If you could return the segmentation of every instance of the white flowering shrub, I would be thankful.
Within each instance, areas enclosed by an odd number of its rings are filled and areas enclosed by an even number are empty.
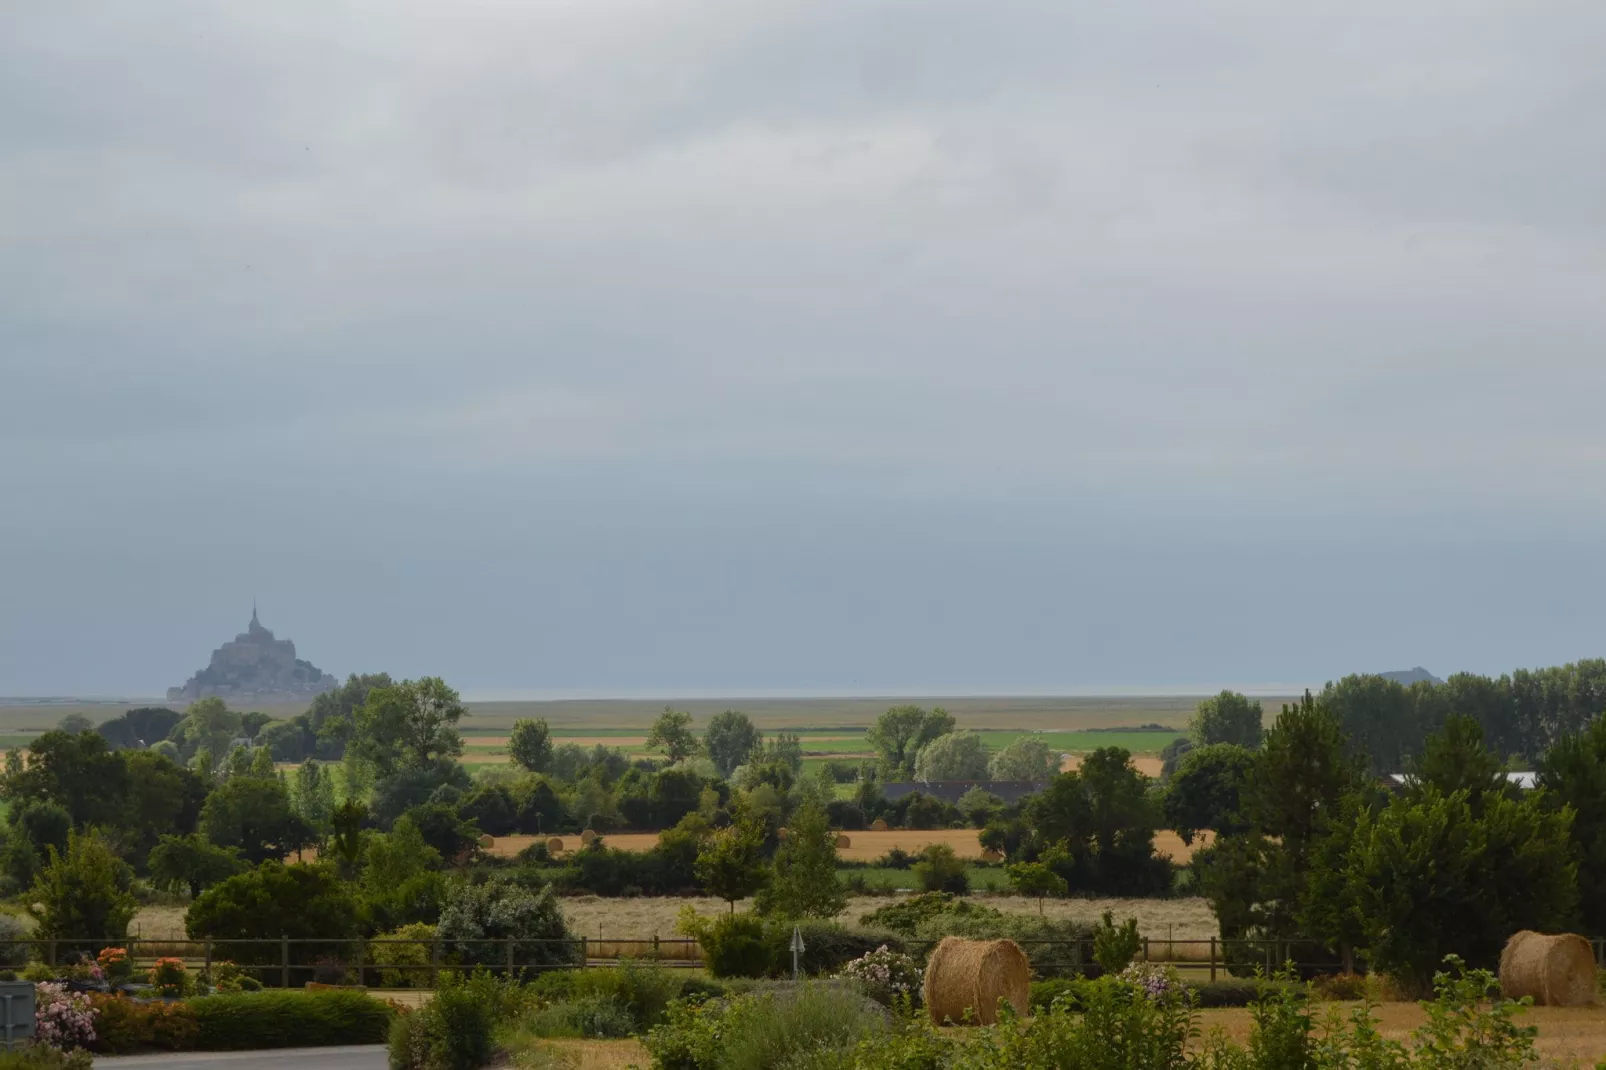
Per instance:
[[[94,1024],[96,1012],[88,996],[83,993],[69,993],[63,983],[42,983],[37,985],[35,1039],[36,1043],[63,1051],[67,1051],[86,1047],[96,1039]]]
[[[888,1006],[901,997],[906,997],[912,1002],[919,1002],[922,972],[912,957],[883,946],[845,964],[838,976],[858,982],[873,999]]]
[[[1167,965],[1141,962],[1133,962],[1119,973],[1118,981],[1139,988],[1150,1000],[1161,1001],[1179,997],[1184,993],[1184,987],[1175,969]]]

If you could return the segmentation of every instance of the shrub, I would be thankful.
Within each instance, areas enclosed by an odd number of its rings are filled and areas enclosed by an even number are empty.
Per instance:
[[[524,1017],[518,1025],[519,1031],[538,1038],[565,1038],[616,1039],[630,1036],[637,1028],[636,1021],[628,1008],[611,998],[587,997],[576,1000],[554,1003]]]
[[[875,950],[848,962],[842,967],[840,976],[856,982],[873,999],[885,1006],[890,1006],[901,1000],[914,1004],[920,997],[922,971],[912,958],[883,944]]]
[[[943,892],[960,895],[969,891],[968,867],[949,844],[932,844],[920,852],[921,861],[912,867],[923,890],[927,892]]]
[[[419,1011],[399,1018],[391,1028],[389,1038],[390,1065],[395,1070],[476,1070],[488,1063],[493,1051],[492,1034],[499,1017],[507,1011],[510,1000],[508,992],[483,973],[467,979],[445,977],[434,998]]]
[[[1109,973],[1119,972],[1133,961],[1142,945],[1135,918],[1130,918],[1120,926],[1114,925],[1112,912],[1105,911],[1093,935],[1093,956],[1100,968]]]
[[[189,1051],[196,1046],[200,1025],[191,1006],[183,1002],[137,1001],[122,996],[92,995],[91,1000],[97,1012],[95,1027],[96,1038],[91,1047],[95,1052],[107,1054],[124,1054],[150,1049],[169,1051]]]
[[[264,987],[262,983],[239,966],[228,960],[213,962],[210,973],[201,974],[196,986],[200,994],[211,994],[261,991]]]
[[[126,948],[108,947],[101,950],[97,957],[97,961],[108,981],[114,985],[128,982],[133,976],[133,965]]]
[[[159,995],[168,998],[176,998],[184,996],[189,987],[189,979],[183,959],[167,957],[158,959],[149,971],[148,980]]]
[[[1201,1009],[1218,1008],[1241,1008],[1253,1006],[1265,994],[1283,987],[1283,983],[1233,978],[1189,984],[1194,1004]]]
[[[1030,988],[1030,1005],[1034,1012],[1046,1011],[1057,1002],[1061,1002],[1071,1010],[1080,1010],[1083,1005],[1083,987],[1090,982],[1077,978],[1053,978],[1048,980],[1032,981]]]
[[[66,853],[58,853],[54,846],[48,847],[48,864],[37,874],[30,895],[30,910],[38,921],[37,939],[92,940],[122,937],[138,906],[130,891],[132,872],[97,831],[70,831]]]
[[[685,981],[671,969],[624,960],[615,968],[557,971],[547,974],[542,980],[561,978],[567,982],[563,999],[609,1001],[625,1009],[633,1024],[633,1031],[646,1031],[661,1021],[670,1002],[681,995]]]
[[[229,940],[276,940],[283,935],[298,940],[351,938],[359,933],[359,907],[349,887],[330,867],[320,865],[285,865],[270,861],[215,885],[192,903],[186,915],[186,929],[192,939],[211,938],[221,941],[214,950],[223,958],[249,965],[275,965],[280,961],[281,949],[273,944],[233,943]],[[296,947],[304,962],[330,949],[302,944]]]
[[[787,1064],[801,1052],[848,1051],[865,1037],[888,1028],[886,1011],[851,988],[818,982],[805,984],[784,993],[749,996],[732,1001],[719,1028],[720,1049],[718,1064],[721,1070],[766,1070]]]
[[[79,1050],[65,1053],[44,1045],[26,1044],[12,1052],[0,1052],[0,1070],[91,1070],[92,1058],[87,1051]]]
[[[198,1022],[197,1049],[209,1051],[249,1050],[292,1047],[383,1043],[388,1035],[393,1008],[360,992],[267,990],[261,992],[211,995],[189,1001]]]
[[[720,1053],[720,1030],[730,1004],[723,1000],[708,1001],[695,998],[671,1004],[662,1023],[649,1031],[641,1041],[652,1057],[654,1070],[715,1070]]]
[[[884,947],[899,953],[906,951],[903,938],[897,933],[884,930],[845,927],[832,922],[808,921],[795,924],[805,944],[800,964],[805,975],[835,974],[851,962]],[[790,976],[792,965],[790,946],[794,926],[790,923],[777,923],[768,927],[768,939],[771,950],[770,972],[774,976]]]
[[[387,988],[417,987],[434,988],[436,972],[428,968],[433,962],[432,942],[437,934],[434,926],[422,923],[413,923],[384,934],[369,944],[369,961],[380,968],[380,983]]]
[[[449,942],[460,961],[469,964],[499,965],[506,961],[506,949],[500,941],[513,939],[513,956],[519,966],[550,966],[578,964],[581,946],[568,929],[550,884],[539,893],[532,893],[507,876],[498,874],[478,885],[462,881],[453,885],[436,930],[443,941]]]
[[[13,970],[22,968],[28,965],[29,957],[29,948],[27,944],[19,942],[26,939],[29,934],[21,920],[9,914],[0,913],[0,968]]]
[[[689,906],[682,910],[679,925],[680,931],[697,939],[702,948],[704,965],[715,978],[764,976],[769,970],[773,954],[766,940],[763,920],[749,913],[723,915],[710,920],[699,917]]]
[[[994,909],[956,901],[952,894],[934,892],[916,895],[878,909],[860,917],[860,923],[865,926],[889,929],[910,937],[916,935],[922,924],[932,919],[955,913],[981,912],[993,917],[1003,918],[1002,912]],[[891,866],[892,851],[878,864]]]
[[[1313,981],[1313,989],[1320,999],[1332,1001],[1353,1001],[1363,999],[1368,992],[1367,977],[1351,972],[1320,976]]]
[[[64,985],[52,983],[37,984],[35,1018],[35,1042],[41,1045],[62,1050],[69,1050],[87,1047],[94,1042],[96,1011],[88,996],[80,993],[69,993]]]

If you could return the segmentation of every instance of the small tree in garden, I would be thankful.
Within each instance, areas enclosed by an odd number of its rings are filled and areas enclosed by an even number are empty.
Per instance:
[[[1093,952],[1096,963],[1107,973],[1113,974],[1122,971],[1134,960],[1143,945],[1135,917],[1118,926],[1114,924],[1112,911],[1105,911],[1098,926],[1094,930]]]
[[[920,852],[921,861],[914,865],[913,870],[923,890],[929,892],[947,892],[955,894],[963,894],[969,891],[968,867],[949,844],[930,844]]]
[[[734,915],[734,902],[754,894],[768,883],[770,873],[762,855],[764,836],[763,828],[756,821],[746,820],[725,829],[718,830],[705,841],[699,852],[694,869],[697,879],[709,893],[727,901]]]
[[[1068,881],[1040,862],[1013,864],[1005,868],[1012,886],[1017,894],[1038,898],[1040,915],[1044,913],[1043,901],[1046,896],[1064,896],[1068,890]]]
[[[137,901],[130,891],[133,873],[95,830],[73,831],[69,835],[65,855],[49,847],[49,860],[34,882],[29,910],[38,922],[37,938],[77,940],[121,939],[137,909]]]
[[[789,827],[789,836],[782,844],[775,858],[775,876],[769,886],[759,891],[756,906],[759,912],[791,918],[811,917],[832,918],[843,910],[847,900],[846,890],[837,876],[836,832],[831,828],[825,809],[816,802],[809,802],[797,810]]]

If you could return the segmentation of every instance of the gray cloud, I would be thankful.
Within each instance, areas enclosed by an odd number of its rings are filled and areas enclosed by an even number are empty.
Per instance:
[[[1606,174],[1597,43],[1606,13],[1587,0],[1419,5],[1185,3],[1166,8],[1041,2],[660,3],[214,5],[8,5],[0,52],[0,502],[0,550],[21,563],[0,621],[0,691],[121,689],[174,680],[253,585],[349,625],[325,635],[330,667],[458,668],[486,686],[815,685],[861,680],[1008,684],[1274,678],[1425,659],[1421,632],[1443,629],[1440,670],[1586,652],[1603,637],[1552,603],[1454,611],[1448,588],[1480,577],[1542,573],[1601,525],[1606,255],[1599,192]],[[1304,646],[1258,622],[1241,643],[1099,630],[1096,622],[1180,605],[1297,595],[1310,540],[1332,539],[1335,614]],[[146,606],[149,639],[93,669],[56,654],[85,622],[62,605]],[[1425,623],[1381,632],[1349,592],[1421,591]],[[877,676],[871,651],[925,585],[948,592]],[[618,604],[676,607],[673,642],[633,615],[615,634],[592,586]],[[1104,586],[1057,572],[1049,537],[1059,531],[1064,550],[1126,580]],[[724,617],[775,613],[789,619],[781,655]],[[498,646],[504,633],[538,635],[568,652],[527,664]],[[398,625],[393,586],[417,582],[429,623]],[[1230,569],[1198,563],[1225,530],[1251,545]],[[444,627],[438,616],[476,598],[483,627]],[[1481,547],[1453,577],[1433,563],[1449,544]],[[1018,612],[1033,628],[995,636],[983,622]],[[989,580],[1007,560],[1038,562],[1012,579]],[[751,539],[778,551],[744,565]],[[521,531],[530,557],[495,542]],[[931,571],[886,567],[901,552]]]

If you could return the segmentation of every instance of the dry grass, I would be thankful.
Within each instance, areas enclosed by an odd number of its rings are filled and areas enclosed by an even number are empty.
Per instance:
[[[512,1065],[525,1070],[627,1070],[628,1068],[648,1065],[651,1058],[638,1040],[582,1040],[558,1039],[543,1041],[536,1048],[515,1054]]]
[[[1520,1024],[1539,1026],[1538,1048],[1543,1058],[1557,1065],[1594,1065],[1606,1057],[1606,1008],[1597,1006],[1580,1008],[1532,1008],[1518,1018]],[[1425,1014],[1416,1003],[1387,1003],[1376,1009],[1380,1031],[1388,1038],[1402,1040],[1425,1022]],[[1239,1044],[1247,1042],[1252,1020],[1250,1009],[1219,1009],[1200,1012],[1204,1033],[1218,1027]],[[1345,1019],[1356,1004],[1331,1004]]]
[[[144,906],[139,909],[128,930],[129,934],[140,940],[169,940],[182,941],[187,939],[184,921],[186,908],[181,906]]]

